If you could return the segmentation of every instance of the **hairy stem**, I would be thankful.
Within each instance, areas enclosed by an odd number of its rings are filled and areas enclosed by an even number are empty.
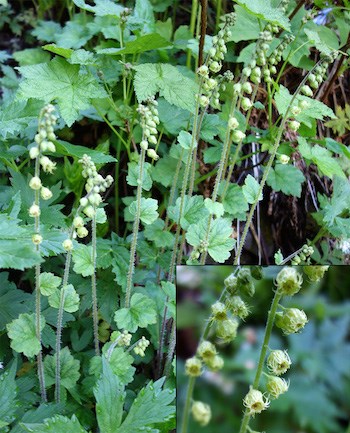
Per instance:
[[[61,377],[60,372],[61,368],[60,361],[61,341],[62,335],[62,325],[64,309],[65,291],[68,281],[71,259],[71,251],[68,251],[66,256],[64,272],[60,296],[60,301],[59,305],[57,322],[56,341],[56,363],[55,386],[55,399],[58,404],[60,401],[60,387]]]
[[[269,312],[265,330],[264,338],[259,358],[257,370],[255,376],[253,383],[253,389],[258,389],[259,384],[262,372],[270,338],[276,314],[278,306],[282,296],[278,291],[276,291],[272,302],[271,307]],[[251,415],[249,413],[248,409],[246,409],[242,420],[241,427],[238,433],[245,433],[247,429],[250,419]]]
[[[168,377],[170,373],[171,364],[173,359],[174,354],[176,345],[176,321],[174,318],[172,322],[172,327],[171,329],[169,345],[168,350],[167,357],[164,370],[164,374],[167,378]]]
[[[92,258],[93,272],[91,276],[92,298],[93,327],[94,339],[95,351],[96,357],[100,355],[99,343],[98,332],[98,311],[97,298],[96,275],[96,252],[97,248],[96,225],[96,209],[95,209],[94,215],[92,219]]]
[[[137,190],[136,201],[136,211],[135,218],[133,226],[133,232],[131,245],[130,252],[130,256],[128,272],[127,277],[127,284],[125,298],[125,307],[128,308],[130,307],[130,302],[131,294],[133,286],[133,277],[135,266],[136,251],[138,235],[140,221],[141,209],[142,187],[143,176],[146,151],[144,148],[141,148],[141,153],[139,163],[139,173]]]

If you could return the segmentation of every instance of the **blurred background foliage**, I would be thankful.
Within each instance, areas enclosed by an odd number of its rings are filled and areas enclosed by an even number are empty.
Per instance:
[[[291,380],[289,391],[277,400],[272,401],[269,409],[251,421],[251,427],[259,432],[278,433],[331,433],[350,432],[350,327],[350,267],[332,265],[321,282],[311,283],[305,275],[302,291],[292,298],[285,298],[282,302],[283,306],[302,308],[310,319],[301,334],[283,336],[278,328],[274,328],[269,347],[273,349],[287,349],[293,364],[285,377]],[[261,347],[266,319],[274,289],[273,280],[281,268],[274,266],[264,268],[263,280],[256,281],[256,292],[253,298],[244,299],[250,305],[251,313],[245,322],[241,322],[236,340],[227,346],[222,346],[219,350],[225,361],[224,369],[216,374],[206,371],[196,383],[194,399],[210,404],[212,411],[212,420],[207,427],[200,427],[191,420],[189,433],[211,433],[215,431],[229,433],[238,432],[243,411],[242,400],[253,380]],[[187,381],[184,372],[184,361],[195,353],[200,334],[210,313],[210,307],[218,298],[223,288],[223,281],[233,270],[233,266],[177,266],[177,332],[178,350],[177,355],[178,379],[178,423],[180,422]],[[260,389],[265,391],[263,378]]]

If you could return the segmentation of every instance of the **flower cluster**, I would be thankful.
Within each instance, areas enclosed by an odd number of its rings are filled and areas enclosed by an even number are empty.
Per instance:
[[[314,253],[314,249],[313,247],[306,244],[301,248],[301,252],[294,257],[293,258],[291,262],[292,265],[298,265],[303,262],[309,263],[310,261],[310,256]]]
[[[111,336],[111,341],[117,341],[117,345],[119,346],[126,347],[130,346],[132,335],[127,330],[123,330],[122,334],[118,331],[114,331]]]
[[[226,14],[224,26],[212,40],[212,46],[209,51],[205,64],[199,67],[197,71],[198,75],[202,78],[201,94],[198,97],[198,101],[201,107],[206,107],[210,104],[213,108],[218,109],[220,108],[220,104],[219,100],[220,94],[219,92],[220,88],[225,89],[225,81],[232,81],[234,77],[232,73],[228,71],[221,76],[212,77],[211,74],[215,74],[219,73],[222,67],[222,62],[227,52],[226,44],[231,36],[231,33],[228,27],[234,25],[236,17],[235,13]]]
[[[40,176],[40,168],[41,166],[44,172],[52,174],[56,165],[51,159],[43,155],[43,153],[48,151],[52,153],[56,151],[55,144],[51,141],[56,139],[54,131],[54,127],[57,121],[57,117],[54,113],[56,108],[52,105],[48,104],[40,111],[38,132],[35,136],[35,145],[29,149],[30,158],[36,160],[36,166],[35,175],[30,179],[29,184],[30,188],[37,192],[40,192],[40,197],[44,200],[48,200],[52,198],[52,193],[50,189],[42,185],[42,182]],[[29,215],[34,218],[38,218],[40,215],[39,196],[37,193],[35,200],[29,209]],[[42,239],[40,235],[37,234],[33,236],[33,242],[37,245],[41,243]]]
[[[149,144],[153,145],[157,145],[157,126],[160,121],[158,115],[158,108],[157,110],[158,102],[153,98],[149,98],[147,101],[147,105],[140,104],[137,110],[140,116],[140,123],[143,133],[143,138],[140,144],[142,149],[147,150],[147,154],[151,159],[155,160],[160,159],[154,149],[149,149]]]
[[[277,70],[276,66],[282,59],[283,53],[284,51],[287,47],[295,38],[293,34],[287,34],[283,36],[282,40],[279,44],[274,50],[268,58],[269,68],[270,73],[272,74],[276,74]]]
[[[137,343],[133,350],[134,350],[134,353],[142,357],[146,356],[145,355],[145,351],[149,345],[150,343],[143,335],[142,337]]]
[[[335,51],[329,54],[324,56],[321,60],[320,64],[316,66],[313,72],[308,75],[308,81],[309,85],[302,86],[301,91],[305,96],[312,97],[313,95],[313,89],[318,89],[320,85],[324,80],[327,74],[329,64],[334,62],[337,56],[337,52]]]

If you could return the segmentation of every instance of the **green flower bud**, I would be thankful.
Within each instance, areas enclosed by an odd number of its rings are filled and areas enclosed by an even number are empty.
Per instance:
[[[77,230],[77,234],[79,238],[85,238],[88,234],[88,230],[84,227],[78,227]]]
[[[197,73],[202,76],[208,76],[209,72],[208,66],[204,65],[200,66],[197,70]]]
[[[78,216],[76,216],[73,221],[73,225],[75,228],[84,227],[84,221],[82,217]]]
[[[308,109],[310,105],[308,101],[304,100],[300,100],[299,103],[299,107],[303,110],[307,109],[307,107]]]
[[[303,94],[309,97],[312,97],[313,95],[313,93],[311,89],[308,85],[304,85],[303,87],[302,85],[301,91]]]
[[[275,284],[277,285],[277,290],[283,295],[287,296],[291,296],[299,292],[301,288],[303,282],[302,275],[298,273],[296,269],[292,267],[284,267],[277,275]]]
[[[197,357],[193,357],[188,359],[187,359],[185,363],[185,374],[191,377],[199,377],[202,373],[202,362]]]
[[[209,68],[210,70],[215,73],[219,72],[222,66],[222,64],[221,63],[216,61],[212,61],[211,63],[210,61]]]
[[[209,359],[206,363],[207,367],[212,371],[218,371],[222,369],[224,365],[224,360],[218,355],[217,355],[212,358]]]
[[[252,71],[253,70],[249,67],[244,67],[242,71],[242,75],[248,77],[251,75]]]
[[[266,386],[269,393],[274,399],[276,399],[282,394],[283,394],[288,391],[289,385],[289,380],[288,382],[284,379],[274,376],[269,376],[268,379]]]
[[[237,292],[237,278],[234,274],[230,274],[224,281],[224,284],[226,288],[229,293],[234,294]]]
[[[324,266],[304,266],[303,269],[304,273],[307,275],[310,280],[311,281],[315,282],[319,281],[323,278],[326,271],[328,271],[329,267],[328,265]]]
[[[243,320],[249,315],[249,310],[246,304],[241,298],[240,296],[233,296],[233,297],[229,299],[228,304],[229,308],[232,313],[232,314],[237,316]]]
[[[252,86],[249,82],[245,82],[242,86],[242,88],[243,92],[244,92],[250,95],[251,93],[252,95],[253,90]]]
[[[192,405],[191,411],[194,419],[196,421],[202,426],[206,426],[210,421],[211,417],[211,410],[209,405],[199,401],[195,401]]]
[[[36,245],[40,245],[42,243],[43,239],[43,237],[39,234],[34,234],[32,237],[32,242]]]
[[[233,86],[233,90],[235,94],[240,94],[242,90],[242,85],[239,83],[235,83]]]
[[[256,280],[261,280],[263,277],[263,267],[261,266],[252,266],[251,269],[251,276]]]
[[[31,159],[34,159],[38,157],[40,153],[39,148],[36,146],[32,147],[31,147],[29,151],[29,155]]]
[[[243,268],[238,272],[237,279],[237,287],[240,292],[248,296],[253,296],[255,292],[255,287],[253,282],[252,279],[251,273],[249,268]]]
[[[197,350],[197,355],[202,358],[204,362],[206,362],[215,356],[216,356],[217,352],[215,346],[215,345],[210,342],[205,340],[199,346]]]
[[[246,136],[246,134],[239,130],[234,130],[232,134],[232,139],[234,143],[240,143]]]
[[[296,116],[302,112],[300,111],[302,111],[300,107],[296,105],[295,105],[291,107],[291,113],[294,115],[292,116]]]
[[[53,195],[50,189],[46,187],[42,187],[40,191],[41,198],[44,200],[47,200],[51,199]]]
[[[93,218],[95,214],[95,210],[92,205],[91,207],[90,205],[86,207],[85,207],[83,211],[87,217],[88,216],[89,218]]]
[[[245,111],[249,110],[252,106],[253,105],[250,99],[246,97],[245,96],[242,100],[241,105],[243,110]]]
[[[35,177],[32,177],[29,183],[29,187],[34,190],[39,190],[41,188],[42,184],[40,178],[37,176],[33,176]]]
[[[227,313],[225,304],[222,303],[218,301],[211,306],[212,314],[213,318],[216,320],[223,320],[227,319]]]
[[[62,245],[65,251],[72,251],[73,249],[73,243],[71,239],[67,239],[63,241]]]
[[[239,123],[236,117],[230,117],[228,121],[228,128],[231,130],[235,130],[239,125]]]
[[[30,206],[28,213],[29,211],[29,216],[33,217],[34,218],[40,216],[41,211],[40,210],[39,206],[34,203],[33,203],[31,207]]]
[[[80,204],[82,207],[86,207],[88,203],[88,199],[85,197],[84,197],[80,199]]]
[[[216,329],[216,336],[221,339],[228,343],[229,342],[236,338],[237,334],[238,322],[234,319],[228,319],[217,322]]]
[[[246,395],[243,401],[243,405],[248,409],[248,414],[252,416],[256,414],[260,413],[268,408],[270,404],[269,400],[258,390],[254,390],[251,386],[249,391]]]
[[[290,367],[292,362],[287,352],[288,351],[276,350],[272,350],[267,359],[267,367],[269,371],[275,375],[279,376],[285,373]]]
[[[289,122],[289,126],[291,130],[296,132],[296,130],[297,132],[300,126],[300,122],[294,120]]]
[[[282,329],[284,334],[287,335],[300,332],[308,321],[307,317],[304,311],[296,308],[288,308],[283,311],[283,313],[277,313],[275,323],[278,328]]]
[[[281,164],[285,165],[289,163],[290,159],[290,157],[288,155],[282,154],[278,156],[278,158]]]

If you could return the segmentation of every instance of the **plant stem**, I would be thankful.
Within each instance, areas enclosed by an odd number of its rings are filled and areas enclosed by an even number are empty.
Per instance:
[[[275,158],[282,136],[284,131],[285,125],[289,116],[289,112],[296,98],[299,94],[302,87],[307,81],[309,76],[323,60],[319,60],[308,74],[306,74],[293,95],[289,103],[278,130],[274,145],[272,149],[270,157],[264,171],[259,187],[256,197],[255,201],[252,205],[248,215],[238,248],[234,262],[234,266],[238,264],[240,260],[240,258],[253,217],[258,203],[267,179],[269,173]]]
[[[169,345],[168,350],[167,357],[164,370],[164,376],[168,377],[170,372],[170,369],[174,354],[176,345],[176,321],[177,320],[173,319],[172,324],[172,329],[171,329]]]
[[[135,218],[133,226],[133,233],[130,251],[130,255],[129,266],[127,277],[127,284],[125,298],[125,308],[130,308],[130,301],[133,284],[133,277],[135,265],[135,260],[137,243],[140,220],[141,208],[142,189],[142,185],[145,159],[146,151],[144,148],[141,148],[141,153],[139,163],[139,173],[137,190],[136,201],[136,211]]]
[[[272,302],[267,321],[266,325],[264,338],[261,350],[257,369],[253,383],[253,389],[258,389],[259,384],[262,372],[270,338],[278,306],[282,296],[278,291],[276,291]],[[238,433],[245,433],[250,420],[251,415],[249,413],[248,409],[246,409],[243,417],[241,427]]]
[[[98,309],[97,298],[96,275],[96,253],[97,247],[96,224],[96,208],[94,208],[94,214],[92,220],[92,258],[93,272],[91,276],[92,296],[92,302],[93,310],[92,308],[93,318],[93,327],[94,339],[95,351],[96,357],[100,355],[99,343],[98,332]]]
[[[40,348],[39,352],[37,356],[38,370],[38,376],[39,382],[42,401],[46,403],[47,399],[45,385],[45,379],[43,362],[42,355],[41,328],[41,301],[40,282],[40,278],[41,268],[39,263],[35,267],[35,312],[36,310],[35,318],[36,336],[40,344]],[[35,161],[35,176],[40,178],[40,168],[39,155]],[[40,215],[35,217],[35,233],[40,235]],[[40,206],[40,194],[39,190],[35,190],[35,196],[34,203],[38,206]],[[34,246],[38,254],[40,251],[40,245],[38,244]]]
[[[198,0],[193,0],[192,3],[191,13],[190,24],[190,29],[189,29],[192,36],[194,37],[195,33],[196,22],[198,7]],[[187,56],[186,65],[190,70],[191,66],[191,51],[189,48],[187,51]]]
[[[57,322],[56,345],[56,366],[55,389],[55,399],[58,404],[60,401],[60,383],[61,379],[60,374],[61,367],[60,362],[61,340],[62,334],[62,326],[64,307],[65,293],[65,289],[67,285],[68,281],[71,259],[71,251],[68,251],[66,257],[64,272],[60,296],[60,301],[59,305]]]

